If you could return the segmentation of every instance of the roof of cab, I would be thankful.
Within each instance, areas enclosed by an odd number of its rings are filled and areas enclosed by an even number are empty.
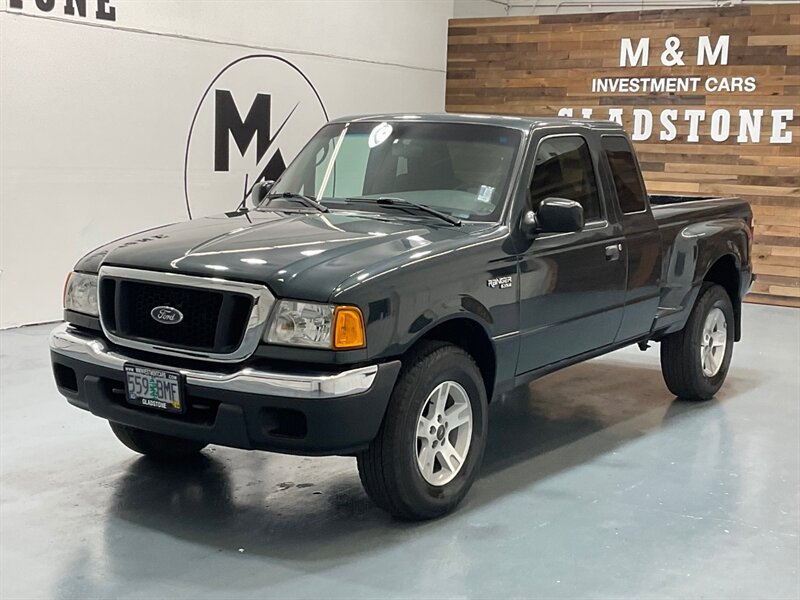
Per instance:
[[[531,128],[560,126],[570,126],[597,129],[623,129],[618,123],[606,120],[595,120],[564,117],[508,116],[501,115],[475,114],[442,113],[387,113],[383,114],[353,115],[333,119],[331,123],[385,121],[412,121],[446,123],[463,124],[482,124],[506,127],[528,132]]]

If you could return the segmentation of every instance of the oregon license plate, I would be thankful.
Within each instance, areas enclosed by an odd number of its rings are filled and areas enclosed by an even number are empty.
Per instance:
[[[182,397],[181,375],[176,372],[135,365],[127,364],[124,367],[126,378],[126,397],[128,402],[134,405],[162,410],[175,413],[181,413],[185,409]]]

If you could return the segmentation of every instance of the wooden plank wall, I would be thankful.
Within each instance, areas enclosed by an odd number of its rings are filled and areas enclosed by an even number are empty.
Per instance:
[[[581,108],[593,108],[593,118],[608,118],[610,107],[624,108],[623,123],[631,133],[633,108],[644,108],[653,112],[653,136],[636,144],[650,193],[673,193],[689,195],[737,195],[749,200],[755,213],[754,262],[758,278],[748,301],[800,307],[800,4],[736,6],[731,8],[451,20],[449,29],[446,104],[447,111],[553,116],[564,107],[574,107],[574,116],[581,116]],[[665,77],[697,75],[705,77],[755,77],[756,89],[752,92],[708,92],[704,87],[693,93],[619,94],[591,92],[593,77]],[[709,36],[713,47],[719,35],[731,35],[728,65],[696,66],[698,36]],[[651,41],[649,66],[619,67],[621,38],[632,38],[634,49],[639,38],[648,36]],[[737,143],[739,108],[764,109],[760,142]],[[794,119],[787,123],[793,138],[791,144],[770,144],[772,109],[794,109]],[[711,113],[722,108],[730,110],[732,136],[724,143],[710,139]],[[679,36],[686,66],[663,66],[660,60],[667,36]],[[672,141],[660,141],[659,115],[665,108],[678,108],[677,137]],[[688,127],[683,110],[706,108],[698,143],[687,142]]]

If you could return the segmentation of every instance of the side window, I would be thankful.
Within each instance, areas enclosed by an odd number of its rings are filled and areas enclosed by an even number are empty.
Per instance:
[[[590,153],[585,139],[577,136],[547,138],[540,144],[535,159],[533,175],[530,188],[532,205],[535,211],[541,201],[551,197],[563,198],[575,201],[581,204],[584,210],[584,220],[588,222],[601,219],[602,215],[597,183]]]
[[[645,191],[639,175],[637,164],[630,144],[625,137],[618,135],[603,136],[601,144],[606,154],[616,190],[619,205],[623,213],[632,213],[644,211],[646,207]]]

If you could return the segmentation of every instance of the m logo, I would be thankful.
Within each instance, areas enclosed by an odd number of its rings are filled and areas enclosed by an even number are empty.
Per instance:
[[[229,171],[229,143],[231,134],[241,154],[244,155],[253,138],[256,137],[257,145],[256,161],[260,160],[269,148],[270,116],[270,95],[258,93],[248,112],[246,118],[242,120],[230,90],[218,90],[216,92],[215,128],[215,171]]]
[[[255,137],[256,143],[256,163],[260,162],[274,141],[270,136],[271,114],[271,95],[258,93],[245,118],[242,118],[230,91],[217,89],[216,94],[214,159],[214,171],[219,172],[227,172],[230,168],[230,143],[231,137],[243,157]],[[276,179],[282,173],[286,166],[279,147],[256,180],[267,179]],[[286,119],[281,127],[287,123]]]
[[[191,124],[186,146],[184,165],[184,187],[186,207],[190,217],[221,212],[235,208],[256,182],[266,179],[277,179],[285,169],[287,163],[328,119],[326,110],[316,90],[309,80],[295,65],[280,57],[272,55],[251,55],[233,61],[214,77],[201,98]]]

